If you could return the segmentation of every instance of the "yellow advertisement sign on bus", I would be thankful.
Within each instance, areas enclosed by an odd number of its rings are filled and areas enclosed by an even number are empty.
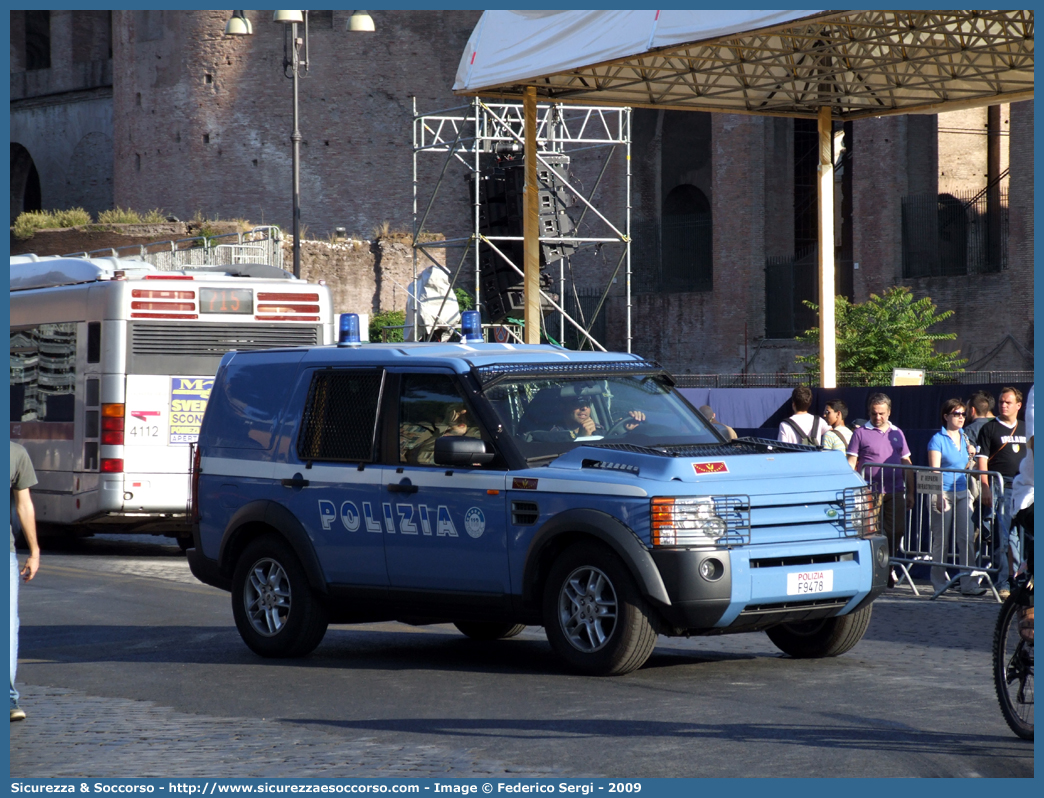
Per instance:
[[[197,441],[202,420],[214,381],[212,377],[176,377],[171,377],[169,439],[169,443],[193,443]]]

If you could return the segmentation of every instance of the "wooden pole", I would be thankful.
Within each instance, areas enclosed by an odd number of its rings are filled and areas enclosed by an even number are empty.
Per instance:
[[[524,125],[524,168],[525,172],[524,191],[523,241],[524,261],[524,319],[525,323],[524,340],[526,344],[539,344],[541,327],[539,282],[539,202],[537,186],[537,141],[536,136],[537,110],[536,87],[525,87],[523,97]]]
[[[834,180],[832,147],[833,137],[831,109],[828,105],[819,108],[818,123],[819,145],[818,205],[819,215],[819,243],[818,250],[819,272],[820,343],[821,388],[836,388],[835,278],[834,257],[834,218],[833,185]]]
[[[525,344],[540,344],[540,198],[537,192],[537,88],[527,85],[522,95],[522,111],[525,123],[525,187],[523,195],[522,238],[522,271],[526,274],[523,285],[525,293]]]

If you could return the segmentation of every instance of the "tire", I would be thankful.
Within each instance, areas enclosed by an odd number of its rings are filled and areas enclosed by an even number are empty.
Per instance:
[[[274,535],[268,535],[250,543],[239,558],[233,575],[232,596],[233,614],[238,631],[249,648],[262,657],[284,658],[305,656],[314,650],[325,635],[328,625],[328,613],[312,589],[296,555],[286,541]],[[266,603],[267,608],[258,607]]]
[[[611,551],[599,544],[581,543],[568,548],[554,563],[545,587],[543,609],[545,631],[552,648],[572,669],[585,674],[603,676],[627,674],[641,667],[653,651],[657,634],[649,609],[626,565]]]
[[[783,653],[795,658],[821,658],[838,656],[852,649],[862,638],[870,622],[872,611],[872,603],[856,611],[846,615],[805,622],[779,624],[766,630],[767,636]]]
[[[1021,603],[1018,599],[1018,590],[1007,598],[1002,606],[995,631],[993,645],[993,666],[995,687],[1002,714],[1010,729],[1022,739],[1034,740],[1033,706],[1034,696],[1033,655],[1033,644],[1022,641],[1017,628],[1017,616]]]
[[[482,641],[491,641],[511,638],[517,636],[527,627],[523,624],[516,624],[492,622],[465,622],[454,622],[454,626],[463,634],[472,639]]]

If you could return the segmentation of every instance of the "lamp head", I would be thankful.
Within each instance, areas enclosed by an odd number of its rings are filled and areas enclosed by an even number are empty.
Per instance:
[[[348,31],[357,32],[375,32],[375,26],[372,18],[367,11],[354,11],[349,20],[346,27]]]
[[[233,11],[233,16],[229,19],[224,32],[226,36],[239,36],[252,35],[253,31],[251,22],[245,16],[242,10]]]
[[[273,22],[287,24],[304,22],[304,12],[300,10],[276,10],[273,14]]]

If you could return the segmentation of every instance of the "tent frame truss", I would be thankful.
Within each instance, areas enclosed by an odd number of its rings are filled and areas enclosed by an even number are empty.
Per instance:
[[[902,113],[935,113],[945,104],[948,111],[965,103],[982,106],[984,97],[996,96],[992,103],[1005,103],[1033,97],[1033,11],[862,11],[848,12],[714,40],[650,51],[630,58],[593,65],[527,81],[541,97],[555,101],[608,102],[632,106],[793,116],[817,119],[819,106],[831,105],[835,121]]]
[[[461,251],[451,274],[451,293],[459,281],[471,256],[477,307],[482,307],[479,242],[488,245],[493,254],[524,278],[523,264],[513,262],[500,247],[507,242],[524,241],[524,236],[489,236],[480,232],[479,184],[483,157],[501,152],[524,152],[525,120],[522,103],[488,103],[476,97],[467,105],[429,113],[418,113],[415,97],[413,101],[413,257],[415,286],[420,269],[420,257],[447,270],[451,250]],[[590,333],[622,268],[625,275],[627,352],[632,351],[631,309],[631,108],[581,105],[543,102],[537,106],[537,162],[549,166],[548,157],[596,152],[599,177],[587,192],[567,179],[561,180],[563,187],[575,196],[582,210],[573,232],[578,233],[590,213],[607,232],[602,236],[540,236],[539,243],[571,245],[578,250],[609,245],[621,245],[621,254],[603,290],[591,319],[575,319],[565,311],[566,271],[570,271],[569,256],[558,260],[559,301],[541,290],[540,295],[559,317],[559,340],[564,339],[568,326],[576,330],[583,342],[600,351],[606,349]],[[425,225],[439,193],[445,184],[451,163],[462,166],[474,184],[472,233],[469,237],[426,241]],[[623,202],[624,218],[613,220],[597,206],[593,198],[617,152],[624,154],[625,177]],[[442,155],[441,172],[420,210],[419,158],[428,155]],[[517,337],[508,324],[504,326],[511,337]],[[444,249],[442,261],[433,253]],[[415,310],[414,329],[419,329]]]

